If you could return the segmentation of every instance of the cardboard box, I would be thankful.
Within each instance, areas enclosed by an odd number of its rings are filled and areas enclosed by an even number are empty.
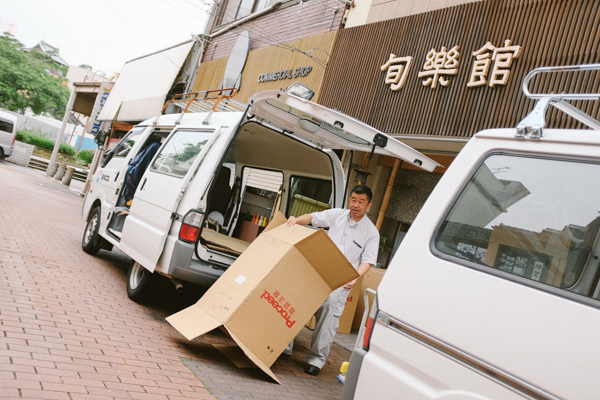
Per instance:
[[[349,333],[351,332],[353,320],[357,306],[363,278],[361,278],[354,287],[349,294],[347,300],[343,313],[342,313],[337,331],[339,333]],[[313,331],[316,324],[316,319],[314,314],[305,325],[305,326]]]
[[[364,299],[364,295],[365,289],[369,288],[377,291],[378,286],[382,279],[385,273],[386,269],[375,268],[371,267],[367,273],[362,277],[363,281],[358,299],[356,308],[354,316],[352,322],[352,329],[358,331],[360,330],[361,326],[360,326],[364,312],[365,306]],[[374,300],[374,296],[369,294],[369,304],[372,305]]]
[[[297,225],[290,227],[285,226],[286,219],[280,212],[264,231],[225,272],[197,303],[167,318],[168,322],[189,340],[193,339],[222,325],[250,360],[277,382],[277,378],[269,368],[327,297],[333,290],[358,277],[358,273],[334,244],[324,230],[317,230]]]
[[[353,287],[348,296],[344,310],[340,318],[339,324],[337,332],[340,333],[349,333],[351,332],[353,320],[357,306],[358,301],[360,296],[363,278],[361,278],[354,287]]]

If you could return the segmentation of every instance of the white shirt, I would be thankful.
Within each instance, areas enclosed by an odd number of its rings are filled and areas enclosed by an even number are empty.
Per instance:
[[[350,218],[350,210],[338,208],[312,213],[312,226],[319,228],[329,228],[328,235],[353,266],[356,270],[363,263],[376,264],[380,238],[379,233],[374,224],[365,215],[358,223]]]

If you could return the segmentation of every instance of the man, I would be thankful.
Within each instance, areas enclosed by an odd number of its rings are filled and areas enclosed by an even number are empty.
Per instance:
[[[362,277],[376,262],[379,244],[379,232],[371,221],[365,216],[371,205],[372,191],[367,185],[358,185],[352,189],[349,201],[349,209],[334,209],[288,218],[287,226],[311,224],[316,227],[329,229],[328,235]],[[332,292],[316,313],[316,323],[311,342],[311,347],[307,355],[308,366],[304,369],[307,374],[318,375],[325,363],[339,325],[339,319],[344,309],[348,294],[358,280],[357,278]],[[282,353],[287,356],[291,355],[293,344],[293,340]]]

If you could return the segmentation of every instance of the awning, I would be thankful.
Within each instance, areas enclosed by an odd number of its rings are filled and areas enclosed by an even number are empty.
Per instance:
[[[174,82],[193,45],[193,41],[191,40],[161,51],[126,62],[123,68],[98,118],[102,121],[140,121],[150,118],[159,114],[165,102],[166,97]]]

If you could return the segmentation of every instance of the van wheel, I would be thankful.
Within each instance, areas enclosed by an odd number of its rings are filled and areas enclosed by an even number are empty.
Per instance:
[[[142,266],[139,262],[135,261],[130,265],[127,277],[127,294],[130,299],[137,302],[145,299],[151,291],[151,287],[154,281],[155,275]]]
[[[85,229],[82,240],[82,247],[83,251],[91,255],[95,254],[101,249],[102,245],[102,238],[98,234],[100,222],[100,216],[101,210],[99,206],[94,209],[90,215]]]
[[[0,147],[0,160],[3,159],[4,159],[5,153],[4,155],[4,151],[2,147]]]

